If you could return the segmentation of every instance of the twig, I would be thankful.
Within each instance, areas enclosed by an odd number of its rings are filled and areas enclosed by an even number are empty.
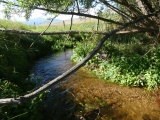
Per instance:
[[[40,35],[43,35],[48,29],[53,21],[58,15],[57,15],[53,18],[52,18],[48,26]]]
[[[57,15],[53,18],[52,18],[49,24],[45,30],[39,34],[40,36],[44,34],[48,29],[53,21],[58,15]],[[29,47],[30,49],[32,47],[35,42],[34,40]]]

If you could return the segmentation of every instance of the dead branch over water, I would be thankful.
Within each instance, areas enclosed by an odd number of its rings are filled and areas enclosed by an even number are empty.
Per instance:
[[[104,35],[108,32],[102,31],[76,31],[72,30],[68,31],[60,31],[46,32],[42,32],[44,33],[31,31],[20,30],[8,29],[0,28],[0,31],[3,32],[12,33],[21,34],[36,35],[51,35],[66,34],[77,34],[81,33],[92,34],[100,34]],[[144,30],[139,31],[141,30],[135,30],[137,29],[134,30],[120,31],[115,34],[132,34],[144,32],[147,32],[147,29],[146,31]]]
[[[60,82],[61,81],[62,81],[67,77],[75,72],[88,62],[101,48],[105,41],[110,37],[114,35],[118,32],[125,28],[129,27],[131,25],[139,22],[149,17],[154,16],[154,15],[159,13],[160,11],[160,10],[157,11],[148,15],[144,15],[144,16],[137,19],[133,21],[126,23],[120,27],[109,32],[105,34],[105,35],[98,43],[95,48],[91,51],[89,55],[86,56],[83,60],[61,75],[47,83],[41,87],[34,91],[30,93],[23,96],[22,96],[15,98],[8,98],[0,99],[0,104],[13,104],[22,103],[27,101],[37,96],[45,91],[54,85]]]

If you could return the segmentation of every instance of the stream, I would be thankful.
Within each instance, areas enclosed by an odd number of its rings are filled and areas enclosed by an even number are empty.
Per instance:
[[[44,57],[38,60],[33,67],[31,71],[31,74],[33,74],[32,79],[35,80],[36,80],[37,86],[37,87],[40,86],[57,77],[66,71],[73,66],[72,61],[71,63],[70,59],[73,54],[73,51],[70,49],[65,51],[56,52],[50,55]],[[44,110],[43,117],[44,115],[44,120],[53,120],[51,119],[58,120],[67,120],[75,119],[75,118],[72,113],[74,112],[74,108],[76,107],[76,104],[72,102],[71,98],[68,99],[67,96],[68,92],[67,92],[70,88],[70,87],[66,89],[61,89],[60,86],[62,84],[60,81],[60,83],[56,85],[51,88],[49,93],[45,101],[44,106]],[[68,79],[64,80],[67,81],[67,80]]]
[[[31,71],[32,74],[34,75],[32,79],[39,81],[37,83],[37,85],[41,84],[40,85],[45,83],[57,77],[66,71],[73,66],[73,65],[70,60],[70,59],[73,54],[72,50],[68,50],[65,52],[61,52],[63,51],[57,52],[55,53],[44,57],[37,61],[33,67]]]
[[[52,87],[45,100],[43,113],[44,120],[160,120],[160,108],[158,105],[160,106],[160,102],[158,103],[156,102],[159,100],[155,92],[148,92],[141,88],[130,87],[126,87],[111,83],[107,82],[96,77],[95,75],[91,74],[83,68],[72,75],[68,77],[65,81],[59,83]],[[51,55],[46,56],[37,61],[33,67],[30,73],[34,74],[33,79],[37,81],[37,87],[48,82],[49,81],[57,77],[66,71],[73,66],[72,62],[69,60],[73,53],[72,50],[68,50],[65,52],[63,51],[54,53]]]

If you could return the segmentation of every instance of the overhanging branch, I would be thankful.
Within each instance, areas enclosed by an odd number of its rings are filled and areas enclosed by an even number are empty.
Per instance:
[[[77,12],[79,13],[73,12],[61,11],[50,9],[39,7],[34,6],[32,9],[34,10],[34,9],[46,11],[51,13],[55,13],[67,15],[74,15],[87,17],[101,20],[107,22],[112,23],[118,25],[122,25],[123,23],[109,19],[108,19],[101,17],[93,15],[83,13]],[[1,1],[0,2],[7,4],[10,4],[6,1],[3,0]],[[17,7],[21,7],[20,6],[16,4],[11,4]]]
[[[55,10],[47,9],[46,8],[34,7],[34,9],[42,10],[52,13],[57,13],[67,15],[74,15],[87,17],[101,20],[106,22],[113,23],[118,25],[122,25],[124,23],[119,22],[109,19],[108,19],[101,17],[93,15],[83,13],[69,12]]]
[[[0,104],[5,104],[22,103],[31,99],[37,96],[42,93],[46,90],[50,88],[52,86],[63,80],[70,75],[75,72],[88,62],[100,49],[104,43],[107,39],[115,34],[119,31],[125,28],[126,28],[131,25],[139,22],[144,19],[152,16],[160,12],[160,10],[158,11],[157,11],[151,14],[147,15],[144,16],[133,21],[127,23],[118,28],[113,30],[110,32],[106,33],[104,37],[100,40],[94,49],[79,63],[61,75],[47,83],[38,89],[34,91],[33,92],[17,98],[8,98],[0,99]]]
[[[43,32],[34,32],[30,31],[20,30],[8,29],[0,28],[0,31],[3,32],[12,33],[21,34],[36,35],[51,35],[66,34],[77,34],[81,33],[90,34],[100,34],[104,35],[108,32],[100,31],[71,31],[73,30],[67,31],[60,31],[46,32],[41,33]],[[144,30],[138,30],[134,29],[136,30],[121,31],[120,31],[115,34],[132,34],[144,32],[148,32]]]

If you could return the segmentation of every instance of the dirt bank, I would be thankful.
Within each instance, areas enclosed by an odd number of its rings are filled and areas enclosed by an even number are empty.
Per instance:
[[[80,107],[76,110],[75,115],[78,119],[85,120],[83,119],[92,120],[160,120],[160,107],[158,107],[157,100],[157,94],[154,92],[149,92],[144,89],[140,88],[126,87],[111,83],[109,83],[99,79],[93,75],[88,74],[85,70],[80,70],[75,74],[71,76],[68,78],[68,82],[62,84],[62,88],[67,88],[71,86],[72,86],[72,88],[69,92],[70,94],[73,98],[75,102],[79,103]]]

